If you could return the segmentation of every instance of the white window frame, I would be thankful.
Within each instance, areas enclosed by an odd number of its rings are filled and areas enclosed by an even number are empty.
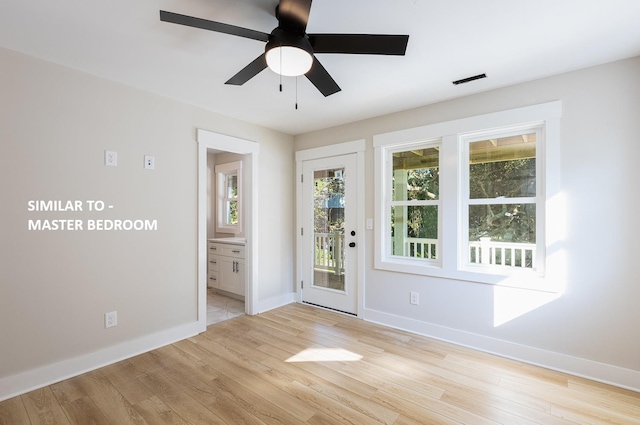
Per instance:
[[[545,263],[549,238],[549,218],[562,214],[548,199],[560,192],[560,121],[562,114],[562,106],[560,101],[551,102],[382,134],[373,136],[375,160],[375,256],[374,265],[375,269],[483,283],[554,291],[557,285],[545,278]],[[536,241],[539,249],[536,270],[506,267],[488,268],[468,267],[465,252],[468,247],[468,224],[464,224],[466,203],[462,202],[468,173],[468,162],[465,158],[464,144],[476,135],[541,127],[540,138],[536,145],[536,172],[537,176],[536,201],[537,218]],[[405,147],[440,138],[440,180],[439,237],[441,257],[438,264],[390,256],[390,225],[387,199],[390,195],[388,170],[393,168],[386,163],[390,151],[401,150]]]
[[[214,170],[216,177],[216,232],[240,234],[243,232],[243,206],[242,201],[243,197],[242,190],[242,160],[229,163],[221,164],[216,165]],[[237,202],[238,216],[238,220],[237,224],[229,224],[228,221],[226,204],[231,198],[227,198],[227,177],[235,175],[237,179],[237,198],[232,198]]]
[[[545,261],[544,212],[545,195],[544,180],[545,169],[544,150],[544,123],[537,123],[486,131],[476,132],[459,135],[459,152],[461,152],[459,169],[461,189],[459,199],[460,204],[459,215],[460,219],[459,228],[460,239],[458,257],[458,269],[478,273],[505,274],[530,273],[534,272],[543,275]],[[469,205],[504,204],[512,204],[514,203],[534,203],[536,207],[536,264],[533,269],[519,268],[497,265],[473,264],[466,260],[469,254],[469,242],[468,238],[469,228]],[[469,174],[469,167],[470,143],[491,138],[495,139],[524,134],[527,133],[536,133],[536,196],[532,197],[506,198],[486,198],[473,200],[469,198],[470,189]]]
[[[407,256],[401,256],[392,254],[391,250],[392,244],[390,227],[387,227],[387,231],[381,243],[381,248],[385,250],[383,255],[388,261],[405,266],[414,266],[423,267],[427,266],[436,267],[441,267],[442,249],[442,203],[439,195],[437,200],[413,201],[393,201],[391,184],[393,172],[393,153],[421,149],[436,148],[440,149],[441,145],[441,139],[435,139],[435,140],[421,141],[404,144],[400,144],[383,148],[383,152],[385,164],[386,178],[381,182],[384,185],[385,201],[386,208],[381,213],[383,223],[390,223],[391,208],[395,206],[438,206],[438,241],[436,247],[437,259],[414,258]],[[440,158],[437,166],[440,168]]]

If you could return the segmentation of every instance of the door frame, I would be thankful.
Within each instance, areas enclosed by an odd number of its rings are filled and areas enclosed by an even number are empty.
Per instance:
[[[302,276],[302,240],[301,229],[303,225],[303,207],[302,203],[303,187],[301,179],[303,172],[302,163],[307,160],[327,158],[349,154],[356,154],[356,202],[357,214],[356,231],[359,236],[356,247],[358,260],[356,289],[357,293],[357,307],[356,316],[361,318],[364,310],[365,272],[365,219],[364,207],[365,203],[365,174],[364,170],[365,160],[366,141],[363,139],[354,141],[341,143],[299,151],[295,152],[296,168],[296,250],[297,255],[296,262],[296,290],[295,299],[297,303],[302,303],[302,290],[301,286]]]
[[[207,291],[207,206],[210,201],[207,191],[208,170],[207,165],[207,155],[209,150],[229,152],[245,155],[246,161],[244,167],[246,179],[243,184],[245,206],[244,211],[244,228],[246,241],[245,256],[245,313],[249,315],[257,314],[258,274],[258,258],[257,254],[258,238],[258,185],[259,179],[258,166],[259,144],[252,141],[225,135],[202,129],[196,129],[196,139],[198,143],[198,257],[197,266],[198,274],[197,321],[200,332],[206,331]]]

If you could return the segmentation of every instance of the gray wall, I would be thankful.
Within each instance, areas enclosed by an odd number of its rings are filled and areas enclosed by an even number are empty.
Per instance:
[[[515,290],[500,290],[491,285],[380,271],[373,268],[374,232],[367,231],[365,316],[394,326],[403,327],[506,355],[516,357],[604,380],[614,380],[617,373],[629,376],[617,384],[640,388],[640,339],[638,335],[640,288],[635,260],[640,229],[640,220],[637,215],[637,162],[640,157],[640,79],[640,57],[508,87],[381,117],[297,136],[295,140],[297,150],[364,138],[368,143],[366,165],[366,217],[374,218],[374,174],[372,137],[377,134],[558,100],[562,101],[563,115],[561,122],[561,175],[562,193],[567,210],[565,236],[558,251],[565,257],[565,292],[555,300],[552,295],[543,301],[535,291]],[[510,321],[495,327],[494,320],[504,306],[517,309],[519,300],[526,304]],[[409,306],[409,291],[420,292],[421,306]]]
[[[293,289],[293,152],[293,137],[225,117],[109,81],[0,48],[0,178],[1,184],[0,233],[0,399],[8,376],[115,347],[197,321],[197,177],[198,151],[196,127],[260,143],[260,177],[259,300],[290,294]],[[150,219],[158,221],[158,231],[27,231],[27,220],[36,219]],[[100,213],[82,212],[27,212],[28,200],[101,200],[115,208]],[[104,312],[118,310],[118,327],[104,329]],[[104,149],[118,151],[118,167],[104,166]],[[143,170],[143,155],[155,155],[156,170]],[[106,351],[103,362],[116,360]]]

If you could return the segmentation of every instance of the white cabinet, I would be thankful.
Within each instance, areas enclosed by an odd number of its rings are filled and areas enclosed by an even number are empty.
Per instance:
[[[244,245],[225,243],[219,240],[208,242],[208,286],[238,295],[245,296],[245,249]]]

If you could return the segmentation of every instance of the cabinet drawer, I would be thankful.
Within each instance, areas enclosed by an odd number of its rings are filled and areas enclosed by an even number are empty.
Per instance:
[[[207,250],[209,254],[216,254],[220,252],[221,251],[219,245],[216,243],[212,242],[208,242],[208,250]]]
[[[207,266],[208,271],[219,271],[219,260],[218,256],[209,255],[208,259]]]
[[[209,271],[207,275],[207,286],[213,288],[218,288],[219,286],[218,276],[218,272],[214,271]]]
[[[231,257],[238,258],[245,258],[245,247],[240,245],[220,244],[218,247],[218,254]]]

